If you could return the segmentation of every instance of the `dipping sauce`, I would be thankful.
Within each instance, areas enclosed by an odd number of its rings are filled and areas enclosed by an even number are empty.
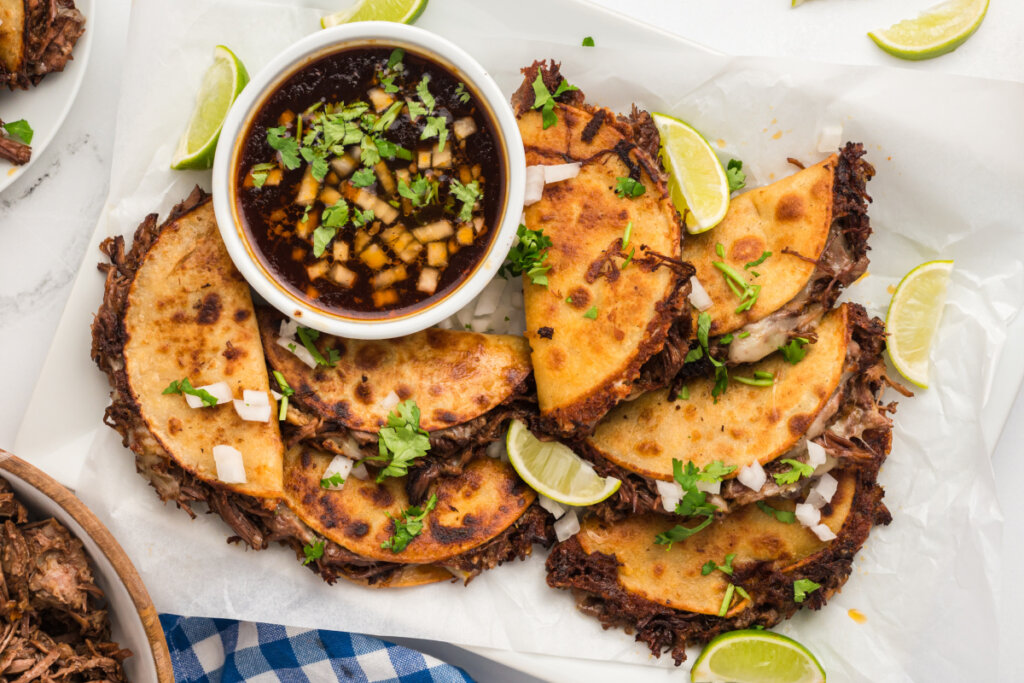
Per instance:
[[[398,317],[442,298],[473,273],[490,246],[504,202],[505,166],[496,126],[470,86],[433,60],[396,48],[359,48],[335,53],[303,67],[268,96],[248,127],[239,159],[236,181],[239,214],[251,245],[266,269],[285,287],[317,308],[349,317],[366,319]]]

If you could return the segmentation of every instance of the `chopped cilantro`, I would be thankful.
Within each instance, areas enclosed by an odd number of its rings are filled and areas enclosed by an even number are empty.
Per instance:
[[[362,227],[364,226],[375,218],[373,210],[368,209],[363,211],[358,208],[353,206],[353,210],[354,216],[352,220],[354,227]]]
[[[730,583],[728,585],[718,612],[718,617],[725,617],[731,604],[735,591],[735,586]]]
[[[321,225],[313,231],[313,253],[314,257],[319,258],[323,255],[328,244],[333,240],[337,233],[337,228]]]
[[[287,416],[289,397],[295,393],[283,376],[283,374],[275,370],[272,373],[279,386],[282,397],[280,401],[279,416],[279,421],[284,421]]]
[[[394,534],[385,542],[381,544],[381,548],[389,549],[394,553],[398,553],[405,549],[412,540],[422,533],[424,520],[428,513],[433,510],[437,502],[437,495],[433,493],[424,507],[412,506],[403,511],[401,520],[397,519],[386,513],[393,523],[395,530]]]
[[[429,90],[430,75],[428,74],[423,76],[422,80],[416,85],[416,91],[427,111],[432,113],[435,109],[436,103],[435,99]]]
[[[462,104],[467,104],[471,100],[471,96],[469,92],[465,89],[465,85],[460,82],[457,86],[455,92],[456,96]]]
[[[624,249],[628,246],[630,239],[632,231],[633,226],[633,222],[629,221],[624,231],[624,234],[621,243],[621,248]]]
[[[447,119],[443,116],[426,116],[427,122],[422,131],[420,137],[421,141],[434,137],[438,137],[438,150],[443,151],[448,136]]]
[[[303,565],[307,565],[316,560],[320,559],[324,555],[325,541],[319,540],[309,545],[304,545],[303,550],[305,557],[303,561]]]
[[[324,356],[313,343],[319,336],[319,332],[313,329],[300,326],[296,329],[299,340],[310,353],[318,365],[322,365],[330,367],[334,367],[341,356],[336,349],[332,348],[328,350],[328,358]]]
[[[806,355],[807,351],[806,346],[809,342],[808,338],[799,337],[795,337],[786,344],[778,347],[786,361],[794,365],[800,362]]]
[[[387,62],[387,68],[390,70],[400,70],[403,68],[402,61],[406,52],[401,48],[395,48],[390,55]]]
[[[751,333],[748,331],[744,331],[740,333],[739,332],[738,338],[742,339],[745,338],[749,337]]]
[[[399,195],[410,200],[414,207],[424,206],[437,199],[438,191],[438,181],[425,178],[421,175],[418,175],[408,183],[403,180],[399,180],[398,185],[398,191]]]
[[[774,378],[763,378],[757,377],[751,378],[737,375],[733,375],[733,379],[738,382],[751,386],[764,387],[771,387],[774,383]]]
[[[381,157],[375,141],[369,137],[364,137],[360,147],[360,161],[364,166],[371,167],[380,161]]]
[[[809,579],[799,579],[794,581],[793,585],[794,591],[794,601],[798,603],[804,602],[808,594],[812,593],[821,588],[821,585]]]
[[[379,80],[380,80],[380,84],[385,92],[391,94],[395,93],[399,91],[399,87],[394,84],[395,76],[388,76],[380,75]]]
[[[721,258],[725,258],[724,248],[721,243],[716,243],[715,248],[716,254]]]
[[[626,198],[633,199],[642,196],[646,190],[645,186],[640,182],[630,177],[617,177],[617,184],[615,188],[615,192],[619,198],[626,199]]]
[[[731,159],[728,163],[726,169],[726,175],[729,186],[729,193],[737,191],[745,186],[745,175],[742,171],[743,162],[736,159]]]
[[[543,234],[543,230],[528,230],[525,225],[520,224],[517,233],[519,242],[510,250],[506,259],[498,272],[505,277],[523,275],[528,276],[533,284],[548,287],[547,272],[551,267],[543,265],[548,256],[548,250],[552,244],[551,240]]]
[[[372,185],[376,180],[376,176],[373,170],[369,168],[363,167],[353,173],[350,179],[352,185],[357,188],[363,188]]]
[[[322,213],[321,221],[324,226],[335,228],[340,227],[349,221],[349,207],[344,199],[339,199],[336,203],[325,208]]]
[[[409,110],[409,115],[410,119],[414,120],[420,116],[425,115],[428,111],[426,107],[419,102],[412,100],[407,101],[407,106]]]
[[[271,170],[278,168],[277,163],[261,163],[253,166],[250,171],[253,181],[255,187],[261,188],[265,183]]]
[[[535,100],[532,109],[541,109],[542,115],[543,129],[547,129],[557,122],[557,116],[554,111],[555,99],[568,91],[579,90],[576,86],[570,85],[564,78],[559,85],[553,95],[544,84],[542,74],[539,70],[533,85],[535,96]]]
[[[734,572],[732,565],[733,560],[737,554],[732,553],[725,555],[725,560],[723,564],[718,564],[712,560],[710,560],[703,565],[701,575],[707,576],[717,569],[730,576],[732,576]]]
[[[407,474],[409,464],[415,459],[425,456],[430,449],[429,434],[420,427],[420,410],[415,401],[411,399],[397,405],[394,413],[388,415],[387,426],[381,428],[378,434],[378,455],[370,459],[388,462],[377,476],[378,483],[389,477],[399,477]]]
[[[282,163],[287,169],[292,170],[298,168],[301,164],[301,159],[299,154],[298,141],[294,138],[290,137],[286,137],[286,126],[282,126],[274,128],[267,128],[267,141],[270,147],[274,149],[279,153]]]
[[[728,372],[724,363],[716,359],[710,353],[708,345],[708,337],[712,321],[708,313],[704,312],[698,316],[698,329],[697,333],[698,341],[703,352],[714,367],[716,382],[712,390],[712,397],[715,399],[728,388]],[[693,351],[687,354],[688,360]],[[699,354],[694,360],[700,359]]]
[[[373,125],[373,131],[378,132],[386,131],[395,122],[405,103],[397,100],[387,109]]]
[[[187,377],[181,380],[173,381],[161,392],[165,395],[172,394],[186,394],[198,397],[206,407],[218,405],[218,399],[204,389],[195,389]]]
[[[777,484],[783,485],[796,483],[802,477],[810,477],[814,471],[814,467],[793,459],[786,458],[781,460],[782,463],[790,465],[790,469],[785,472],[773,474],[773,476]]]
[[[34,131],[30,124],[24,119],[10,122],[3,124],[4,130],[11,136],[16,138],[27,145],[31,143],[34,136]]]
[[[591,47],[595,46],[595,42],[593,37],[588,36],[583,38],[582,43],[582,47]]]
[[[583,315],[583,317],[593,320],[597,318],[598,314],[598,309],[596,305],[589,308]]]
[[[734,338],[733,334],[729,333],[719,338],[718,343],[722,345],[727,345],[732,342]]]
[[[454,179],[450,183],[450,189],[452,194],[458,201],[462,202],[462,206],[458,216],[460,221],[465,222],[469,221],[472,217],[472,211],[476,202],[481,198],[482,193],[479,187],[479,182],[475,180],[465,185],[459,181]]]
[[[764,262],[768,257],[772,256],[772,252],[768,251],[763,251],[761,256],[757,260],[746,263],[744,267],[745,269],[749,269],[757,266]]]
[[[341,486],[345,483],[345,479],[340,475],[342,474],[336,472],[329,477],[320,479],[320,484],[321,488],[330,489],[328,488]]]
[[[677,399],[683,400],[687,400],[690,398],[690,394],[689,390],[687,386],[683,386],[679,391],[677,395]]]
[[[624,261],[621,267],[621,270],[625,270],[627,266],[631,263],[635,254],[635,247],[633,247],[627,257]]]
[[[757,501],[756,504],[759,509],[765,514],[774,517],[777,521],[788,524],[793,524],[796,520],[795,515],[792,511],[780,510],[772,507],[763,501]]]
[[[713,517],[708,516],[701,523],[694,527],[686,527],[681,525],[677,525],[671,529],[665,532],[657,534],[655,538],[655,543],[661,545],[667,545],[666,550],[670,550],[673,543],[682,541],[699,532],[711,524]]]

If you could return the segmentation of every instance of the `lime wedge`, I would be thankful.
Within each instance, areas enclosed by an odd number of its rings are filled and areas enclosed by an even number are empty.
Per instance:
[[[871,32],[867,34],[881,49],[896,57],[909,60],[922,60],[937,57],[952,51],[961,45],[979,28],[986,14],[989,0],[950,0],[925,11],[915,18],[902,21],[886,29]]]
[[[929,351],[940,321],[953,261],[949,260],[929,261],[918,266],[905,275],[894,292],[886,317],[887,339],[887,350],[894,367],[909,381],[922,388],[928,388],[929,360]]]
[[[590,465],[581,459],[571,450],[561,443],[540,441],[519,420],[513,420],[508,430],[506,444],[510,462],[523,480],[536,491],[562,504],[574,506],[592,505],[601,502],[617,491],[621,483],[618,479],[600,477]]]
[[[685,217],[688,232],[695,234],[707,231],[719,223],[724,217],[728,208],[730,192],[727,177],[718,157],[701,134],[683,121],[667,115],[655,113],[652,118],[661,136],[661,155],[670,174],[670,195],[677,210]]]
[[[362,21],[388,21],[409,24],[413,23],[422,14],[429,0],[359,0],[350,8],[322,17],[321,22],[322,29],[341,24]]]
[[[827,680],[824,670],[812,653],[799,643],[787,637],[769,631],[755,630],[741,630],[725,633],[715,638],[702,650],[691,671],[691,683],[717,683],[721,681],[729,681],[733,683],[823,683]]]
[[[214,62],[205,73],[188,126],[180,139],[170,167],[176,170],[211,168],[218,139],[225,118],[232,104],[250,79],[244,66],[234,53],[225,46],[219,45],[214,49]]]

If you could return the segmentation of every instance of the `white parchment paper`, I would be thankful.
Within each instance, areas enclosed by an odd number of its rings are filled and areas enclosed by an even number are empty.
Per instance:
[[[535,58],[554,57],[563,62],[563,73],[594,101],[625,112],[631,103],[680,116],[705,133],[724,158],[741,158],[751,185],[767,183],[792,172],[787,156],[810,164],[826,156],[818,147],[821,132],[841,125],[843,138],[864,142],[878,174],[869,185],[873,226],[871,273],[846,295],[883,316],[893,285],[914,265],[933,258],[955,258],[956,265],[934,359],[933,388],[900,402],[893,452],[880,474],[894,522],[872,533],[843,592],[820,613],[803,613],[777,629],[798,638],[821,657],[832,681],[994,680],[998,623],[1000,519],[989,460],[993,437],[980,427],[991,405],[993,379],[1004,354],[1021,353],[1007,331],[1024,304],[1024,195],[1024,125],[1024,89],[1020,85],[912,72],[718,56],[692,49],[653,52],[642,45],[581,48],[572,28],[539,27],[533,35],[508,35],[490,19],[484,3],[448,0],[433,2],[422,24],[451,38],[477,57],[510,95],[520,81],[518,69]],[[445,584],[410,590],[376,591],[342,583],[329,588],[281,547],[257,553],[224,543],[228,528],[213,515],[194,519],[159,502],[112,431],[98,426],[77,492],[115,534],[135,562],[159,610],[413,637],[566,656],[658,664],[632,638],[576,613],[571,596],[545,586],[542,556],[486,573],[467,586]],[[129,235],[146,213],[167,211],[197,183],[209,188],[209,174],[171,172],[167,166],[215,44],[231,46],[253,73],[289,43],[318,28],[314,3],[261,3],[242,0],[149,0],[134,4],[106,220],[108,233]],[[563,34],[565,44],[532,41]],[[850,619],[850,608],[865,614],[865,624]],[[102,404],[104,393],[82,397]]]

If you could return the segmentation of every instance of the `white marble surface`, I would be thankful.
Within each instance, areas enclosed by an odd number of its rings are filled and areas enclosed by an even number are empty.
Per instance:
[[[131,0],[103,0],[100,20],[88,25],[96,40],[81,93],[64,126],[30,172],[0,194],[0,376],[0,447],[10,447],[42,364],[81,259],[95,260],[97,255],[84,253],[107,191],[116,104]],[[933,4],[934,0],[815,0],[793,11],[786,0],[647,0],[641,3],[625,0],[595,0],[600,4],[727,53],[786,55],[831,62],[888,65],[1024,82],[1024,4],[1013,0],[993,0],[988,17],[976,36],[955,53],[923,63],[900,62],[880,52],[863,34],[868,30],[886,25]],[[1009,513],[1004,533],[1004,565],[1007,582],[1001,606],[1006,616],[1001,646],[978,657],[1000,656],[1004,681],[1024,681],[1024,665],[1014,646],[1024,639],[1024,622],[1014,617],[1024,611],[1024,596],[1013,578],[1016,568],[1024,565],[1024,502],[1015,483],[1024,480],[1024,465],[1020,444],[1024,442],[1024,399],[1020,394],[993,457],[1001,503]],[[447,644],[420,642],[419,646],[462,666],[480,681],[525,681],[534,680]],[[596,668],[580,666],[580,680],[593,680]],[[0,93],[0,106],[12,94]]]

